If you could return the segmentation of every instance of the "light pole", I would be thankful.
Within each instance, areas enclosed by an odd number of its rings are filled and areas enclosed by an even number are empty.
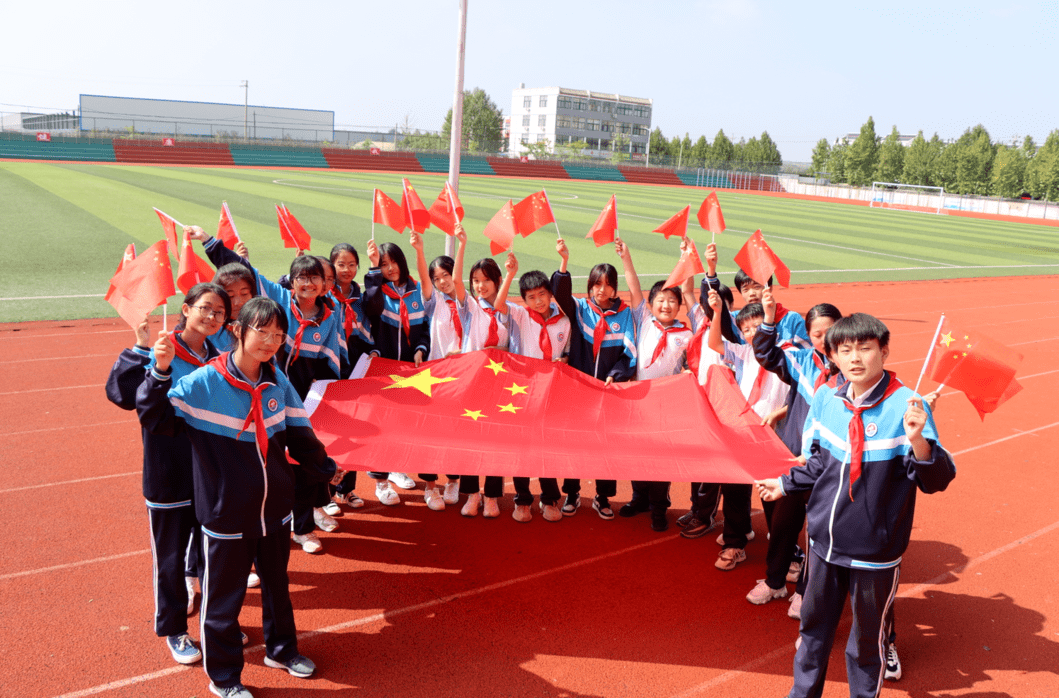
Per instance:
[[[457,56],[456,65],[456,77],[453,102],[453,113],[450,136],[450,161],[448,181],[454,191],[458,194],[459,188],[460,152],[462,136],[464,71],[467,9],[468,0],[459,0]],[[445,250],[447,255],[451,257],[455,255],[455,236],[446,236]]]
[[[243,80],[240,86],[244,88],[244,141],[248,141],[248,80]]]

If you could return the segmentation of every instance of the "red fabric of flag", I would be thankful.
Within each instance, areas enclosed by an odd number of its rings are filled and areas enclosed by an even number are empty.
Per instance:
[[[236,227],[227,203],[223,201],[218,227],[217,236],[225,246],[234,251],[235,246],[240,240]]]
[[[490,241],[491,254],[495,255],[510,249],[514,239],[518,232],[518,228],[515,220],[512,201],[510,199],[493,217],[485,227],[484,234]]]
[[[153,208],[160,220],[165,233],[169,254],[175,259],[179,259],[180,255],[180,247],[178,244],[178,236],[176,231],[178,227],[182,227],[177,221],[157,208]]]
[[[690,204],[656,228],[653,232],[663,233],[666,239],[674,235],[685,238],[687,230],[690,211]]]
[[[168,297],[176,293],[173,282],[172,270],[165,240],[161,240],[150,247],[140,256],[130,259],[128,249],[121,265],[111,281],[113,292],[108,291],[108,300],[131,327],[136,328],[153,309],[165,302]]]
[[[283,239],[285,247],[291,247],[301,250],[309,250],[311,245],[311,237],[305,229],[285,205],[277,206],[277,213],[279,220],[281,235]]]
[[[420,198],[407,178],[403,178],[402,206],[406,209],[407,215],[408,227],[410,227],[416,232],[421,233],[431,224],[429,212],[423,204]]]
[[[701,258],[693,242],[689,240],[689,249],[682,254],[673,271],[665,283],[664,288],[678,287],[686,280],[694,276],[705,272]]]
[[[541,227],[547,224],[555,222],[550,205],[545,192],[542,190],[526,197],[514,206],[514,214],[519,232],[523,237],[527,237]]]
[[[600,247],[604,245],[615,241],[615,233],[618,227],[616,216],[616,199],[613,194],[611,198],[585,237],[594,240],[596,247]]]
[[[462,474],[475,475],[748,483],[783,473],[793,465],[789,453],[772,430],[739,414],[746,404],[732,378],[725,379],[724,371],[712,372],[705,391],[691,374],[607,386],[561,362],[532,359],[493,349],[456,355],[419,366],[373,357],[363,378],[328,383],[320,399],[312,394],[306,402],[315,432],[335,460],[345,468],[365,470],[382,461],[395,470],[443,468],[446,463],[459,463]]]
[[[981,417],[993,411],[1021,390],[1021,386],[1015,379],[1015,374],[1023,359],[1023,355],[980,333],[956,328],[949,318],[945,318],[927,368],[928,376],[933,380],[963,392],[973,404]]]
[[[716,235],[722,233],[726,227],[718,198],[715,192],[711,192],[703,201],[698,212],[697,217],[701,227]]]
[[[769,278],[775,274],[776,281],[785,288],[790,286],[790,270],[772,250],[762,236],[761,231],[757,230],[748,240],[736,255],[734,260],[741,269],[755,281],[767,287]]]
[[[401,234],[408,225],[405,207],[400,205],[380,190],[376,188],[374,197],[373,210],[373,222],[385,225]]]
[[[453,235],[455,231],[455,224],[464,218],[464,207],[447,181],[433,204],[428,211],[431,224],[449,235]]]
[[[177,275],[177,286],[186,295],[194,285],[201,282],[208,282],[213,280],[215,272],[212,266],[195,254],[190,237],[184,232],[179,261]]]

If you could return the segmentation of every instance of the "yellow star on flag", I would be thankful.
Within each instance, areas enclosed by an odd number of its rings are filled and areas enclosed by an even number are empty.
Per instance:
[[[524,408],[520,407],[517,407],[510,403],[506,405],[497,405],[500,409],[501,412],[509,412],[514,414],[518,412],[516,411]]]
[[[440,378],[432,376],[431,369],[428,368],[411,376],[403,377],[396,375],[389,376],[395,382],[381,389],[404,388],[413,388],[418,390],[428,397],[432,397],[432,387],[437,384],[458,380],[454,377],[448,377]]]
[[[514,383],[510,386],[503,389],[507,390],[511,392],[512,396],[519,394],[527,394],[527,390],[528,386],[521,386]]]
[[[954,339],[951,332],[942,335],[940,343],[945,345],[946,347],[950,346]]]
[[[481,418],[486,417],[480,410],[475,410],[465,409],[462,416],[471,418],[475,421],[477,421]]]
[[[503,362],[497,362],[491,359],[489,365],[485,367],[485,369],[494,371],[494,375],[498,375],[501,372],[508,372],[503,366]]]

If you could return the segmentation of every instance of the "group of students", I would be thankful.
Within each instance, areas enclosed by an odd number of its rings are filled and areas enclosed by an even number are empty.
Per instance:
[[[109,398],[124,409],[138,409],[143,428],[145,497],[150,516],[156,597],[156,630],[181,664],[203,660],[213,694],[237,698],[251,695],[240,682],[243,641],[237,619],[247,587],[261,583],[267,663],[301,677],[313,674],[313,662],[298,653],[286,573],[290,537],[308,553],[323,551],[315,529],[335,531],[341,507],[360,508],[355,472],[338,469],[312,432],[302,404],[314,380],[348,378],[363,355],[419,363],[492,347],[539,359],[562,362],[607,384],[659,378],[690,370],[704,386],[712,366],[732,371],[747,403],[802,462],[786,476],[757,483],[769,530],[766,576],[746,597],[757,605],[788,596],[787,582],[797,583],[788,613],[802,623],[792,696],[819,696],[839,615],[847,593],[854,598],[856,651],[847,654],[853,695],[876,695],[884,677],[899,678],[892,609],[901,555],[908,542],[916,488],[926,492],[942,490],[956,473],[921,399],[883,368],[890,333],[877,319],[857,313],[845,318],[832,304],[814,305],[805,318],[777,303],[770,288],[739,272],[734,285],[746,304],[733,318],[734,295],[716,276],[716,246],[705,249],[706,273],[696,300],[693,277],[677,288],[656,282],[644,296],[627,244],[615,241],[631,302],[619,298],[616,266],[597,263],[589,273],[585,297],[574,296],[566,243],[558,239],[559,270],[524,272],[517,280],[523,305],[508,301],[519,260],[509,252],[502,269],[492,257],[476,261],[463,285],[466,232],[456,225],[457,254],[426,261],[422,235],[410,235],[420,282],[415,281],[400,245],[370,241],[363,293],[356,280],[361,259],[352,244],[336,244],[328,258],[298,254],[287,276],[272,282],[250,264],[245,246],[232,251],[197,227],[185,229],[218,268],[213,282],[195,285],[184,300],[179,326],[150,345],[146,321],[136,330],[136,346],[121,353],[106,384]],[[716,568],[729,571],[746,559],[745,548],[751,539],[751,484],[691,483],[691,509],[676,521],[688,539],[712,530],[722,501],[724,522]],[[449,475],[440,489],[437,474],[424,473],[424,502],[433,511],[465,498],[462,515],[499,517],[504,478]],[[624,518],[648,511],[653,530],[667,531],[670,482],[633,481],[631,500],[616,512]],[[553,523],[578,512],[581,480],[540,478],[541,517]],[[392,485],[411,490],[416,482],[405,473],[369,470],[378,502],[391,506],[401,501]],[[615,480],[596,480],[592,507],[602,519],[614,519]],[[514,520],[532,520],[530,479],[514,477]],[[201,651],[187,633],[187,618],[194,610],[196,577],[201,585]],[[809,553],[797,545],[807,519]],[[695,246],[685,239],[680,252],[693,255]],[[690,323],[678,319],[683,304]]]

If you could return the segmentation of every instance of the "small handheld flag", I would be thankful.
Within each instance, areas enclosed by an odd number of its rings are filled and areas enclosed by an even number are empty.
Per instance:
[[[179,259],[180,251],[176,230],[184,228],[181,224],[169,215],[156,208],[153,208],[160,220],[165,233],[169,254],[175,259]]]
[[[786,289],[790,284],[790,270],[772,250],[765,241],[759,228],[748,240],[736,255],[734,260],[741,269],[755,281],[763,285],[768,285],[769,278],[774,275],[778,283]]]
[[[514,214],[520,235],[527,237],[541,227],[549,223],[554,223],[554,218],[545,192],[541,190],[526,197],[514,206]]]
[[[673,271],[665,283],[664,288],[678,287],[688,279],[697,274],[705,272],[701,258],[693,241],[688,238],[688,248],[681,256]]]
[[[463,219],[464,209],[456,194],[447,181],[442,190],[428,211],[431,224],[449,235],[453,235],[455,231],[455,224]]]
[[[604,208],[586,236],[594,240],[596,247],[600,247],[604,245],[615,241],[615,233],[618,229],[618,225],[616,217],[616,197],[612,195],[611,199]]]
[[[697,215],[699,223],[702,228],[710,231],[714,239],[716,235],[722,233],[726,227],[721,208],[716,192],[711,192],[704,200],[701,205]]]
[[[512,201],[510,199],[493,217],[485,227],[484,234],[490,241],[491,254],[496,255],[511,248],[515,236],[519,234],[518,227],[515,219]]]
[[[222,208],[219,220],[217,236],[225,246],[234,251],[235,245],[242,240],[238,233],[228,205],[225,200],[222,204]]]
[[[196,255],[193,249],[191,239],[185,231],[179,259],[177,275],[177,286],[186,295],[194,285],[201,282],[208,282],[213,280],[215,273],[214,269],[205,261]]]
[[[406,226],[418,233],[421,233],[430,226],[430,215],[413,187],[407,178],[403,178],[402,206],[406,211]]]
[[[408,227],[406,209],[389,197],[379,189],[375,189],[373,207],[373,223],[379,223],[388,226],[396,232],[401,233]]]
[[[683,209],[656,228],[653,232],[663,233],[666,239],[675,235],[681,237],[686,237],[690,211],[690,204]]]

